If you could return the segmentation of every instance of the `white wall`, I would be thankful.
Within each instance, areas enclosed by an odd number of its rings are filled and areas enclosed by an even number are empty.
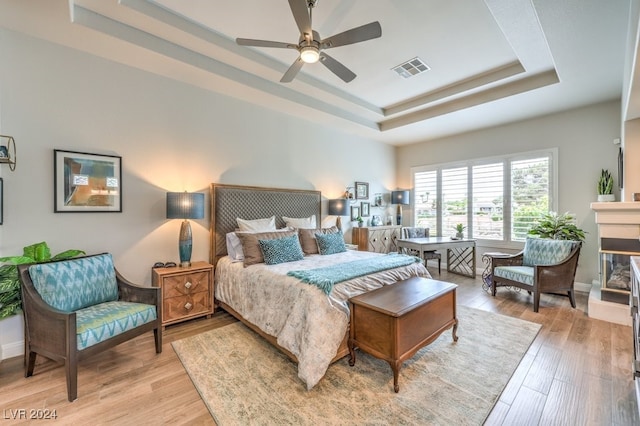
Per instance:
[[[15,172],[2,171],[5,181],[5,220],[0,255],[20,254],[24,245],[46,240],[54,253],[74,247],[90,253],[108,251],[114,253],[116,266],[132,281],[150,284],[150,267],[156,261],[178,260],[177,243],[180,221],[165,220],[165,191],[207,191],[210,182],[321,190],[325,198],[338,198],[355,180],[369,182],[371,194],[391,189],[395,181],[394,148],[350,135],[148,73],[14,32],[1,29],[0,38],[3,65],[0,77],[0,105],[2,130],[15,137],[18,147],[18,163]],[[123,156],[123,213],[53,213],[53,148]],[[208,260],[208,219],[192,221],[194,236],[193,260]]]
[[[608,169],[617,177],[617,162],[618,146],[613,145],[613,140],[620,137],[620,100],[608,102],[552,115],[412,145],[401,147],[397,150],[397,179],[399,187],[408,188],[412,186],[410,168],[414,166],[452,162],[458,160],[488,157],[554,147],[558,147],[558,211],[576,213],[578,225],[588,232],[581,254],[576,280],[587,284],[598,278],[598,253],[597,230],[594,214],[589,204],[597,198],[596,186],[601,169]],[[497,251],[497,247],[483,247],[478,252]]]

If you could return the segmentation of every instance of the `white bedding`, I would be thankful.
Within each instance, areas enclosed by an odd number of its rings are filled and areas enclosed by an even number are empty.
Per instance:
[[[229,306],[266,333],[277,338],[277,343],[298,357],[298,376],[306,383],[307,389],[313,388],[324,375],[346,333],[349,320],[348,299],[358,294],[414,276],[431,277],[423,264],[417,263],[373,274],[336,284],[330,295],[326,295],[314,285],[303,283],[297,279],[286,275],[288,271],[316,268],[381,255],[376,253],[349,250],[345,252],[326,256],[316,255],[306,256],[304,260],[273,265],[257,264],[245,268],[241,262],[232,262],[228,256],[221,258],[216,267],[215,280],[215,297]]]

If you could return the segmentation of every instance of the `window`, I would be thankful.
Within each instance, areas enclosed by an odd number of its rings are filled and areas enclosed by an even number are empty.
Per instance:
[[[552,206],[550,201],[555,199],[555,159],[558,150],[542,151],[496,158],[474,160],[463,163],[445,164],[412,168],[414,195],[414,226],[429,227],[431,235],[452,235],[456,224],[462,223],[466,228],[466,235],[475,239],[507,242],[524,240],[532,224],[541,212],[548,212]]]

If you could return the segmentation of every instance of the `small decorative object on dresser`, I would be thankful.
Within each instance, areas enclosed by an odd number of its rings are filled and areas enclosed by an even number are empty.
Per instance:
[[[213,265],[200,261],[192,263],[190,267],[160,267],[152,269],[152,286],[162,288],[162,327],[171,324],[202,316],[209,316],[213,314],[214,306]]]

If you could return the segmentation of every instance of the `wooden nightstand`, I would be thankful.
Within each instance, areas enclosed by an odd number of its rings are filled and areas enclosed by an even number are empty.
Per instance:
[[[194,262],[188,267],[154,268],[152,272],[152,286],[162,288],[162,323],[163,327],[167,325],[202,316],[210,316],[214,310],[213,266],[208,262]]]

